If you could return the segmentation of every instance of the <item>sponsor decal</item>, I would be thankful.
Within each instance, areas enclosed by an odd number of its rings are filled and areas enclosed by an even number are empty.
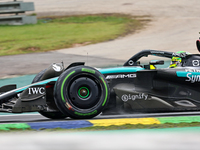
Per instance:
[[[117,79],[130,78],[136,78],[136,74],[120,74],[116,75],[110,75],[106,76],[106,79]]]
[[[65,105],[69,110],[73,110],[74,111],[72,108],[72,107],[67,101]]]
[[[172,57],[174,56],[178,56],[177,55],[176,53],[172,53]]]
[[[62,69],[62,67],[61,66],[57,64],[53,64],[52,67],[56,72],[60,72]]]
[[[158,51],[151,51],[152,54],[164,54],[164,52]]]
[[[198,82],[200,82],[200,75],[192,75],[192,73],[187,73],[186,77],[187,75],[187,79],[185,81],[193,83]]]
[[[200,72],[200,70],[196,69],[188,69],[190,68],[184,70],[187,72]]]
[[[193,66],[199,66],[199,60],[193,60],[192,62]]]
[[[28,93],[29,95],[36,94],[45,94],[45,88],[43,87],[30,87],[32,88],[28,88]]]
[[[191,70],[191,69],[189,70],[188,68],[187,71],[191,71],[192,72],[180,71],[178,71],[176,72],[178,77],[186,77],[187,79],[185,81],[193,83],[198,82],[200,82],[200,74],[199,70],[193,69]],[[195,71],[193,73],[192,71],[192,70]]]
[[[88,116],[93,115],[97,113],[97,110],[94,111],[90,113],[87,113],[83,114],[85,113],[74,112],[74,114],[81,116]]]
[[[95,74],[95,71],[91,69],[86,68],[82,68],[82,72],[83,71]]]
[[[130,94],[126,95],[127,94],[122,95],[121,99],[123,99],[121,100],[125,102],[129,100],[133,100],[133,101],[137,99],[142,100],[147,100],[149,96],[148,95],[148,94],[143,93],[139,93],[134,95]]]
[[[188,52],[185,52],[183,51],[179,53],[174,53],[173,52],[172,57],[182,57],[182,58],[187,56]]]

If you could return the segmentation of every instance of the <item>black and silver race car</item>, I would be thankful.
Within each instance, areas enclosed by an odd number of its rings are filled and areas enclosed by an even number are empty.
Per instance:
[[[64,68],[62,63],[55,63],[46,69],[37,74],[30,85],[16,89],[16,85],[8,85],[0,87],[0,112],[18,113],[27,112],[38,112],[44,116],[53,119],[59,119],[69,117],[77,119],[84,118],[92,118],[101,113],[104,114],[115,113],[154,112],[188,111],[196,111],[200,110],[200,54],[185,54],[154,50],[143,50],[132,57],[120,67],[116,67],[101,69],[96,69],[91,67],[85,66],[83,62],[79,62],[73,63],[66,68]],[[181,66],[176,68],[158,68],[158,65],[162,65],[167,62],[166,58],[170,60],[173,57],[180,57],[182,60]],[[140,60],[149,56],[153,56],[162,60],[155,60],[145,64],[141,63]]]

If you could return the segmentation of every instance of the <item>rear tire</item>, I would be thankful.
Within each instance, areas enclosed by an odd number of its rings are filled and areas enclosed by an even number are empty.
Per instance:
[[[61,112],[60,111],[56,112],[49,112],[39,111],[39,113],[45,117],[52,119],[63,119],[67,117],[69,116],[65,115]],[[46,70],[47,69],[43,70],[36,75],[32,82],[33,83],[35,83],[41,81],[42,76],[43,76],[46,71]]]
[[[54,93],[56,105],[63,114],[69,114],[70,117],[76,119],[87,119],[92,118],[96,116],[102,112],[102,111],[106,106],[108,102],[110,91],[109,93],[109,88],[104,76],[97,70],[91,67],[83,66],[77,66],[79,67],[74,67],[67,70],[61,74],[55,85]]]

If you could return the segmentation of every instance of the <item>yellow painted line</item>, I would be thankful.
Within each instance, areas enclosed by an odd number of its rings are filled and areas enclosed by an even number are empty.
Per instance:
[[[95,126],[107,126],[116,125],[118,126],[128,124],[134,124],[132,125],[141,124],[145,125],[156,124],[160,124],[160,121],[155,118],[127,118],[123,119],[108,119],[92,120],[87,120]]]

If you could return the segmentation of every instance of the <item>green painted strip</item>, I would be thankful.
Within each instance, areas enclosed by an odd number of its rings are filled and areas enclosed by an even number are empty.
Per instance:
[[[68,78],[68,77],[74,73],[76,72],[74,71],[73,71],[67,75],[62,84],[61,89],[61,94],[62,100],[65,104],[66,100],[64,99],[63,90],[63,89],[65,82]]]
[[[189,117],[165,117],[155,118],[157,119],[162,123],[160,124],[171,123],[189,123],[196,122],[200,122],[200,116],[191,116]]]
[[[6,130],[17,129],[21,129],[25,130],[26,129],[30,129],[30,126],[28,124],[24,123],[18,123],[14,124],[0,124],[0,130]]]
[[[102,106],[104,106],[106,102],[108,94],[108,90],[105,82],[103,78],[101,77],[99,78],[103,81],[106,91],[106,95],[103,103]]]

